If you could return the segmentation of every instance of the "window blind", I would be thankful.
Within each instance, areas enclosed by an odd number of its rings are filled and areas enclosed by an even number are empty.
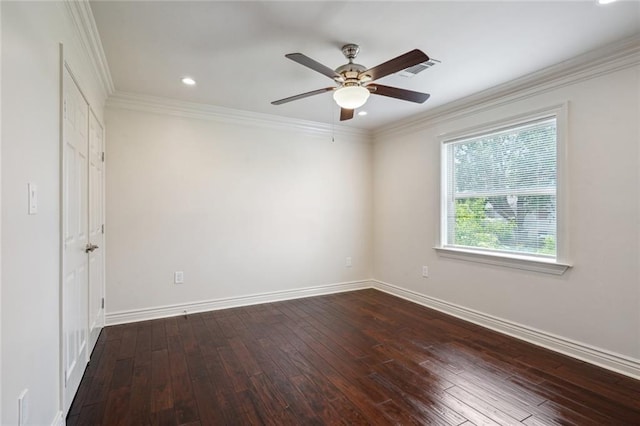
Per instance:
[[[446,245],[552,257],[556,257],[556,227],[557,140],[556,117],[548,117],[515,126],[466,138],[446,142],[447,179],[446,214]]]

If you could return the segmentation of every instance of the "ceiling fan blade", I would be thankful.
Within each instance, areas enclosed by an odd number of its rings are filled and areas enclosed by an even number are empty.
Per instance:
[[[371,84],[366,86],[369,90],[370,88],[372,94],[375,94],[399,99],[412,102],[419,103],[424,103],[430,96],[430,94],[418,92],[387,86],[375,84]]]
[[[395,73],[415,65],[428,61],[429,57],[425,53],[418,49],[413,50],[388,61],[360,73],[359,78],[364,75],[370,76],[372,80],[376,80],[388,75]]]
[[[347,120],[352,119],[354,115],[354,111],[353,109],[349,109],[341,108],[340,117],[340,121],[343,121]]]
[[[290,102],[296,100],[301,99],[315,95],[324,93],[328,91],[336,90],[336,87],[328,87],[326,88],[320,89],[309,92],[304,93],[289,97],[275,101],[270,103],[274,105],[279,105]]]
[[[298,63],[322,74],[332,79],[339,79],[343,78],[332,69],[312,59],[301,53],[291,53],[284,56]]]

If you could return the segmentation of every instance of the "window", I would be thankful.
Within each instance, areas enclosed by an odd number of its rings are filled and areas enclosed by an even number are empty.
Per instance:
[[[558,263],[558,223],[558,118],[556,113],[541,116],[461,137],[443,140],[443,192],[441,249],[449,249],[459,252],[468,252],[477,255],[489,256],[494,260],[499,257],[518,259],[520,268],[525,260],[541,263]]]

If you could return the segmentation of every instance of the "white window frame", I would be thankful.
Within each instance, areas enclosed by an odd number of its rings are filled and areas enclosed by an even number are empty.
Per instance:
[[[439,138],[441,149],[440,234],[439,244],[434,248],[440,256],[455,259],[558,275],[563,274],[571,265],[569,261],[568,210],[568,198],[567,183],[568,179],[567,160],[567,118],[568,102],[507,118],[502,120],[454,132],[442,134]],[[447,216],[448,190],[448,159],[447,148],[449,144],[465,139],[476,137],[488,133],[495,132],[545,118],[555,118],[557,131],[556,148],[557,175],[556,190],[556,255],[555,259],[522,254],[450,246],[446,244],[448,228]]]

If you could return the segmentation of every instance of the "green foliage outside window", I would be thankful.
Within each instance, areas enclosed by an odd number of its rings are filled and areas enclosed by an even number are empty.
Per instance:
[[[451,236],[453,244],[466,247],[555,256],[556,251],[556,124],[554,119],[494,133],[452,144],[450,151],[450,159],[453,172],[451,191],[455,214]]]
[[[456,211],[454,245],[509,251],[526,252],[543,255],[556,255],[556,240],[554,235],[547,234],[537,235],[534,240],[528,235],[522,236],[524,224],[519,226],[515,217],[507,219],[501,217],[493,218],[487,216],[487,207],[490,203],[488,198],[457,199],[455,207]],[[549,207],[548,203],[539,201],[530,203],[539,209],[528,213],[533,214],[537,217],[548,214],[541,206]],[[549,198],[548,196],[524,197],[527,198]]]

